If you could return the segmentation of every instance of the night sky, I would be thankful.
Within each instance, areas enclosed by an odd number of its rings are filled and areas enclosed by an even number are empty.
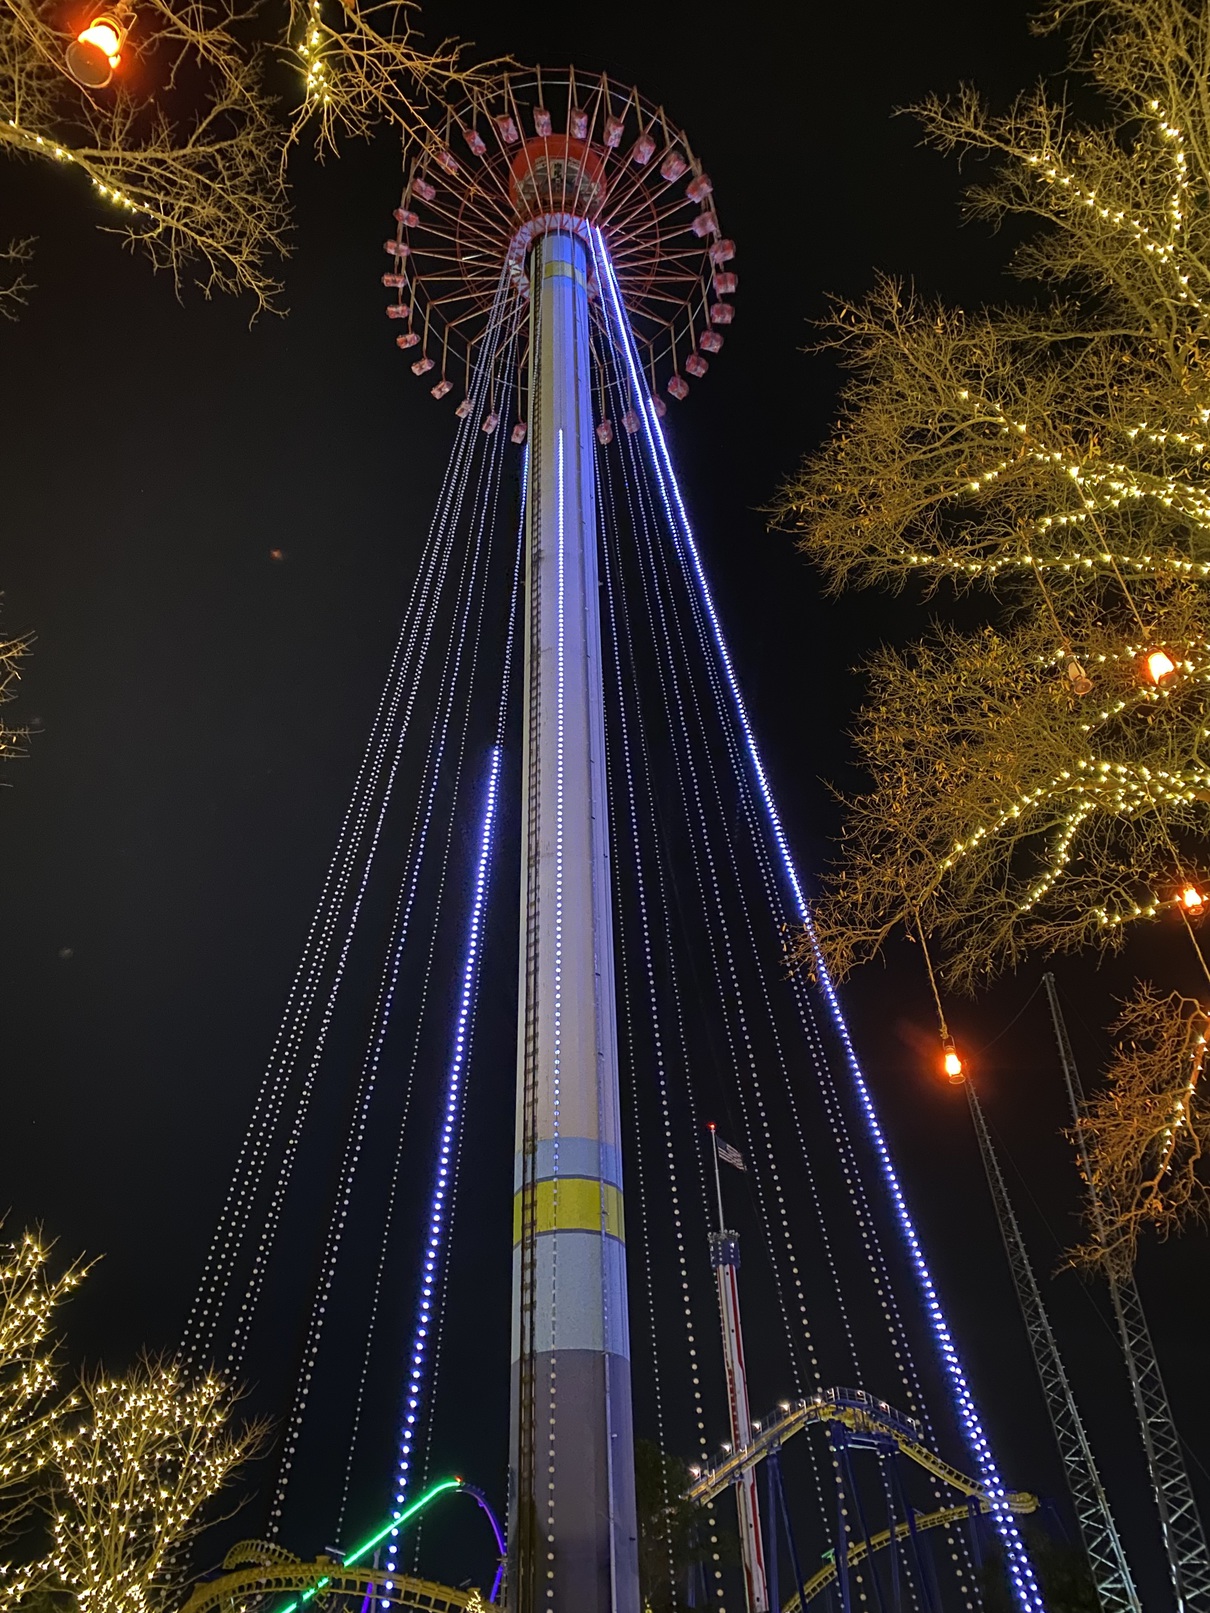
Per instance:
[[[285,268],[287,316],[248,323],[248,308],[174,288],[98,229],[113,218],[71,173],[24,164],[5,171],[5,230],[38,236],[31,306],[0,337],[7,378],[0,575],[6,631],[35,630],[37,649],[10,717],[40,726],[31,760],[8,769],[0,803],[3,844],[4,1191],[12,1228],[39,1220],[65,1251],[106,1256],[70,1313],[73,1355],[120,1366],[141,1348],[170,1349],[178,1335],[347,795],[450,446],[453,419],[411,375],[382,316],[380,244],[399,194],[397,151],[385,140],[318,167],[296,163],[294,255]],[[824,601],[817,579],[759,513],[781,478],[827,429],[838,381],[828,357],[804,353],[829,292],[857,296],[881,268],[967,304],[1014,295],[1002,241],[959,221],[960,176],[893,109],[969,78],[999,102],[1061,61],[1055,42],[1030,39],[1026,4],[690,7],[637,0],[561,9],[443,0],[424,9],[426,33],[472,40],[477,53],[609,71],[668,107],[714,178],[722,223],[738,244],[737,322],[708,379],[668,415],[670,435],[780,804],[802,866],[818,868],[837,820],[828,782],[849,783],[845,734],[861,687],[849,670],[878,639],[919,633],[926,613],[872,594]],[[1009,1482],[1061,1499],[1062,1482],[985,1192],[963,1097],[939,1084],[919,1049],[936,1035],[917,961],[903,950],[847,987],[845,1003]],[[1124,1386],[1100,1293],[1073,1275],[1049,1276],[1075,1231],[1078,1194],[1037,962],[979,1002],[953,1005],[953,1030],[967,1046],[1104,1470],[1128,1529],[1148,1605],[1164,1605]],[[1145,1253],[1139,1278],[1204,1506],[1210,1507],[1210,1415],[1201,1386],[1205,1243],[1197,1236]],[[1056,968],[1086,1081],[1104,1058],[1103,1026],[1132,974],[1167,968],[1163,938],[1151,933],[1112,967],[1060,960]]]

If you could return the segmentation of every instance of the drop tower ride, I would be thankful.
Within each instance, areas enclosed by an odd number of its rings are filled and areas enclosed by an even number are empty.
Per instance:
[[[610,873],[607,821],[588,301],[589,249],[577,230],[555,226],[540,232],[530,250],[530,484],[526,539],[521,935],[513,1273],[511,1605],[639,1613]]]
[[[597,444],[639,429],[641,411],[688,394],[688,376],[703,377],[732,317],[733,245],[721,237],[709,179],[664,114],[630,89],[570,72],[501,78],[493,94],[448,114],[447,126],[414,161],[397,215],[390,315],[407,323],[396,339],[413,364],[439,402],[461,385],[460,417],[477,411],[488,434],[503,426],[528,452],[523,591],[524,707],[513,1288],[509,1557],[505,1596],[511,1613],[639,1613],[639,1595],[626,1274],[598,564]],[[502,423],[493,393],[508,352],[516,353],[518,418]],[[625,390],[608,352],[622,337],[634,364]]]

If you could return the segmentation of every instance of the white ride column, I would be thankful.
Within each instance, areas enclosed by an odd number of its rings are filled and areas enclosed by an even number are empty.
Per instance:
[[[571,227],[539,235],[531,252],[530,475],[527,527],[521,957],[513,1272],[514,1296],[509,1553],[506,1602],[511,1613],[640,1613],[625,1259],[595,495],[587,247]]]

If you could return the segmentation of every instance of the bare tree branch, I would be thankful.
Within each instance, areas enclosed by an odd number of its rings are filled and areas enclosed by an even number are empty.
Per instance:
[[[335,150],[340,138],[394,127],[404,139],[432,142],[448,117],[447,98],[474,92],[483,72],[462,67],[458,47],[449,42],[427,52],[410,24],[411,6],[391,0],[364,8],[331,0],[290,0],[285,38],[265,38],[258,0],[139,0],[112,84],[89,93],[67,71],[61,7],[53,0],[0,0],[0,148],[13,157],[46,159],[80,175],[114,213],[116,230],[182,286],[190,280],[207,296],[220,292],[250,295],[254,312],[279,307],[281,287],[272,265],[286,253],[290,226],[285,159],[310,127],[320,150]],[[299,72],[296,99],[281,107],[266,85],[265,68],[282,53]],[[10,313],[20,293],[0,294],[0,310]]]
[[[0,278],[0,317],[14,319],[18,317],[19,309],[26,303],[31,284],[20,270],[3,270],[7,278]],[[32,238],[11,241],[7,247],[0,248],[0,264],[21,265],[27,263],[32,255],[34,244]]]
[[[91,93],[78,86],[67,72],[60,8],[50,0],[4,0],[0,7],[0,147],[14,157],[38,157],[82,174],[115,213],[115,228],[181,285],[189,278],[207,295],[217,291],[250,293],[256,310],[274,306],[280,288],[268,265],[286,250],[287,201],[280,160],[282,135],[275,106],[264,84],[265,49],[255,41],[252,0],[141,0],[112,85]]]
[[[1092,1098],[1079,1122],[1102,1215],[1094,1217],[1089,1240],[1072,1252],[1073,1263],[1126,1274],[1133,1265],[1142,1231],[1166,1235],[1210,1212],[1210,1181],[1206,1169],[1210,1119],[1203,1083],[1210,1016],[1198,1001],[1174,992],[1161,997],[1150,984],[1141,984],[1113,1028],[1121,1037],[1109,1068],[1107,1086]]]
[[[0,707],[15,700],[23,663],[31,652],[33,641],[33,633],[24,633],[11,638],[0,638]],[[0,760],[22,759],[26,754],[30,731],[28,727],[10,725],[0,718]]]

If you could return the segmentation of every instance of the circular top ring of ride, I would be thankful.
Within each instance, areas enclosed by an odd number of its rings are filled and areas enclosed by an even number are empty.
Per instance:
[[[555,228],[591,238],[598,230],[609,254],[653,394],[662,378],[676,398],[689,390],[684,375],[703,376],[733,317],[734,243],[722,236],[709,179],[681,130],[637,91],[606,77],[537,69],[501,75],[471,101],[447,109],[408,164],[394,239],[383,244],[395,260],[383,283],[396,294],[387,314],[406,324],[396,343],[415,352],[412,368],[419,376],[438,369],[437,397],[469,378],[476,364],[508,349],[528,323],[527,250],[537,235]],[[606,312],[591,269],[588,290],[596,338],[607,340]],[[599,385],[609,387],[607,366],[597,365]],[[501,305],[496,301],[502,275],[506,275]],[[519,364],[527,363],[526,344],[521,341]]]

